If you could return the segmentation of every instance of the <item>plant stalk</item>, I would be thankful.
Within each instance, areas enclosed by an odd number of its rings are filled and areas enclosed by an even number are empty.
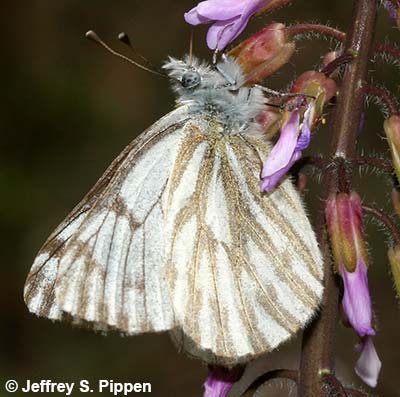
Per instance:
[[[346,35],[344,53],[354,54],[354,58],[348,65],[344,74],[339,94],[331,131],[332,137],[329,158],[333,160],[339,157],[347,164],[351,164],[356,151],[357,137],[362,121],[365,97],[365,92],[364,88],[367,84],[368,65],[373,46],[373,39],[377,14],[378,0],[354,0],[353,5],[353,12],[351,25]],[[323,387],[322,378],[324,374],[334,374],[335,368],[335,348],[335,331],[337,320],[338,298],[338,290],[331,262],[329,246],[327,242],[327,235],[325,227],[321,226],[318,234],[320,246],[324,259],[325,292],[320,313],[304,333],[301,357],[298,397],[327,397],[332,392]],[[337,169],[334,167],[324,174],[324,180],[322,184],[326,189],[323,194],[325,201],[330,194],[338,192],[338,178]],[[323,225],[324,221],[317,224]]]

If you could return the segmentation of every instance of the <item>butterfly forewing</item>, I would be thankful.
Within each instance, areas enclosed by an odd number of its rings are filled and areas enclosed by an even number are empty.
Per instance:
[[[132,142],[112,164],[95,186],[50,237],[40,251],[27,278],[24,294],[29,309],[38,315],[59,320],[65,313],[76,322],[84,321],[100,329],[114,328],[127,333],[136,333],[151,330],[171,329],[173,322],[172,312],[164,286],[163,255],[163,224],[162,203],[176,146],[181,136],[180,131],[188,114],[183,106],[163,118]]]

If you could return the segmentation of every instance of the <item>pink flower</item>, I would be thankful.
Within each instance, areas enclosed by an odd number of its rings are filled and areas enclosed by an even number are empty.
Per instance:
[[[253,15],[263,9],[272,0],[207,0],[201,2],[195,7],[184,15],[186,22],[192,25],[196,25],[208,23],[213,23],[208,32],[207,39],[208,48],[215,50],[222,50],[238,36],[245,28],[248,22]]]
[[[374,388],[377,384],[378,378],[382,365],[382,364],[377,354],[371,337],[365,337],[360,344],[356,346],[356,350],[362,353],[361,354],[356,364],[355,371],[360,378],[369,386]]]
[[[342,278],[344,286],[344,295],[342,301],[342,305],[347,318],[352,327],[362,339],[362,343],[357,347],[361,354],[355,368],[356,372],[365,383],[372,387],[376,386],[381,364],[374,347],[371,337],[375,335],[375,331],[372,326],[372,306],[367,274],[367,256],[362,227],[362,206],[360,198],[356,192],[334,194],[328,199],[326,207],[326,217],[336,268]]]
[[[228,393],[232,387],[234,383],[238,381],[241,377],[244,371],[242,367],[237,367],[230,370],[223,367],[217,366],[210,366],[210,371],[204,386],[205,391],[203,397],[225,397]]]
[[[344,294],[342,304],[348,320],[359,336],[372,336],[376,334],[371,324],[372,322],[372,309],[370,293],[368,286],[367,267],[361,260],[357,265],[355,272],[348,272],[344,266],[341,267],[341,274],[344,285]]]
[[[300,159],[302,155],[302,151],[307,148],[310,142],[311,133],[310,128],[314,106],[310,105],[304,115],[303,125],[299,135],[300,127],[300,109],[298,108],[291,112],[287,120],[283,123],[280,136],[277,142],[273,148],[264,164],[261,176],[261,190],[267,192],[271,191],[279,182],[283,176],[287,173],[294,163]]]

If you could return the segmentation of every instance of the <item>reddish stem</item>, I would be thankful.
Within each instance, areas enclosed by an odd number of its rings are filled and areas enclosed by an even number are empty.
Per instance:
[[[400,61],[400,49],[394,47],[388,44],[384,43],[376,43],[374,52],[388,55]]]
[[[391,161],[389,160],[379,158],[371,157],[357,157],[352,160],[354,166],[370,166],[378,168],[383,171],[384,171],[391,176],[393,175],[393,166]]]
[[[345,40],[346,34],[339,30],[326,25],[318,24],[295,24],[297,25],[288,26],[285,30],[289,33],[295,35],[314,32],[322,35],[332,37],[339,41],[343,42]]]
[[[381,210],[371,206],[363,205],[362,207],[364,211],[372,216],[376,219],[381,223],[389,230],[397,244],[400,244],[400,231],[397,226],[395,222],[393,221],[391,217]]]
[[[395,100],[389,92],[385,89],[372,85],[368,85],[364,87],[364,89],[366,94],[372,95],[382,100],[387,108],[390,115],[398,114],[399,113],[397,105]]]
[[[321,72],[328,76],[328,77],[333,73],[339,68],[349,63],[354,59],[354,55],[352,54],[343,54],[338,57],[331,62],[323,68]]]
[[[288,26],[286,29],[287,32],[294,35],[298,35],[306,33],[317,33],[326,36],[331,37],[341,42],[345,42],[346,38],[346,33],[337,29],[330,27],[326,25],[318,24],[295,24],[297,25]],[[388,55],[400,61],[400,49],[396,48],[389,44],[385,43],[381,43],[377,42],[374,47],[374,53],[379,53]]]
[[[242,396],[247,397],[253,396],[253,394],[257,392],[258,388],[267,382],[274,379],[284,379],[292,381],[297,383],[298,379],[298,371],[283,369],[279,369],[277,370],[273,370],[266,373],[260,376],[247,388],[245,392]]]
[[[377,0],[354,0],[352,22],[346,40],[344,52],[357,55],[345,70],[332,125],[332,138],[330,154],[330,159],[340,158],[344,161],[350,163],[355,153],[358,132],[364,109],[365,94],[363,87],[367,78],[369,60],[373,43],[377,9]],[[321,397],[329,395],[322,389],[321,373],[327,373],[334,374],[334,345],[338,300],[338,291],[332,269],[329,248],[326,242],[326,231],[320,218],[318,235],[320,245],[325,261],[324,271],[325,277],[325,289],[321,313],[304,333],[300,372],[300,377],[298,397]],[[324,173],[324,198],[327,199],[329,195],[337,192],[337,173],[336,166]]]

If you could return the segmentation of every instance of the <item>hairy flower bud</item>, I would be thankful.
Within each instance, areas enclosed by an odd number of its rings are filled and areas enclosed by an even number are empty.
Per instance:
[[[334,80],[328,77],[324,73],[313,71],[307,71],[298,77],[293,86],[291,92],[296,93],[301,93],[315,97],[315,112],[312,122],[313,125],[322,114],[324,106],[328,103],[331,98],[336,95],[337,90],[337,86]]]
[[[399,296],[400,298],[400,245],[393,246],[395,247],[390,248],[388,252],[388,256],[391,267],[392,274],[398,298]]]
[[[353,192],[349,194],[345,193],[334,194],[328,199],[325,212],[336,267],[342,278],[344,287],[342,306],[348,321],[361,338],[362,342],[358,347],[358,351],[361,353],[354,370],[362,380],[371,387],[376,386],[381,367],[381,363],[378,357],[371,337],[376,334],[372,326],[372,305],[368,282],[365,244],[362,233],[362,210],[361,201],[357,193]]]
[[[233,57],[241,66],[245,73],[246,77],[246,84],[253,84],[260,83],[275,72],[289,61],[295,50],[295,43],[287,33],[284,25],[280,23],[276,23],[266,27],[243,42],[229,52],[229,55]]]
[[[328,199],[326,207],[326,216],[331,243],[336,266],[336,271],[340,273],[340,267],[343,265],[348,272],[354,272],[359,262],[367,263],[367,256],[365,244],[362,231],[362,210],[360,198],[357,193],[353,192],[351,194],[341,193],[332,196]]]
[[[393,164],[398,180],[400,181],[400,115],[393,115],[384,121],[384,131],[385,131],[390,150]]]

